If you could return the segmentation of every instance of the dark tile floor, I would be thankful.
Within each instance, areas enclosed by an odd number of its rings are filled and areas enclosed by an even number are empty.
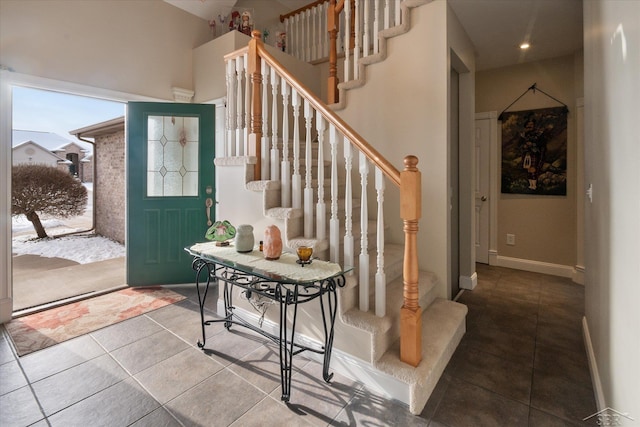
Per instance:
[[[348,425],[379,426],[580,426],[580,420],[596,411],[581,332],[584,289],[568,280],[549,276],[478,265],[479,283],[476,290],[464,293],[459,300],[469,306],[468,330],[420,417],[411,415],[405,406],[369,393],[362,385],[337,374],[330,385],[321,381],[321,364],[298,356],[294,361],[291,405],[281,403],[277,349],[260,337],[245,332],[227,333],[220,323],[207,328],[207,347],[214,349],[206,354],[194,347],[199,335],[197,300],[192,289],[179,288],[188,298],[183,301],[58,345],[17,358],[3,327],[0,339],[0,425],[7,426],[266,426]]]

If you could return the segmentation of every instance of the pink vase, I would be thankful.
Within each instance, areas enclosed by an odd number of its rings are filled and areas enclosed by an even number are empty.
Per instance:
[[[266,228],[264,236],[263,245],[263,251],[265,259],[270,260],[278,260],[282,252],[282,243],[281,232],[279,228],[275,225],[271,225]]]

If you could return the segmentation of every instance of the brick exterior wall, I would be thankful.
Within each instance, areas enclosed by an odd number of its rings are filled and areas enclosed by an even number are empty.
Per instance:
[[[93,159],[94,157],[92,156],[89,161],[80,162],[80,175],[81,182],[86,182],[88,183],[93,182],[93,168],[94,164]]]
[[[95,195],[95,217],[96,233],[124,244],[125,236],[125,152],[125,132],[121,130],[109,135],[96,137],[95,151],[94,155],[95,177],[94,187]]]

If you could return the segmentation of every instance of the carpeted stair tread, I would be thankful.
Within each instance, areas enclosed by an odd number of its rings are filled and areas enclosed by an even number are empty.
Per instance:
[[[410,411],[415,414],[421,411],[465,332],[465,319],[467,312],[467,307],[459,303],[438,298],[422,312],[422,360],[416,368],[400,361],[400,340],[396,340],[380,359],[375,363],[375,367],[381,371],[396,378],[410,386]]]

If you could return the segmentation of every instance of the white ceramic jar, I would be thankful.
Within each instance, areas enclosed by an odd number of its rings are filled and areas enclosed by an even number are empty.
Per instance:
[[[243,253],[251,252],[254,247],[254,240],[253,227],[248,224],[243,224],[238,226],[235,238],[235,243],[236,251]]]

